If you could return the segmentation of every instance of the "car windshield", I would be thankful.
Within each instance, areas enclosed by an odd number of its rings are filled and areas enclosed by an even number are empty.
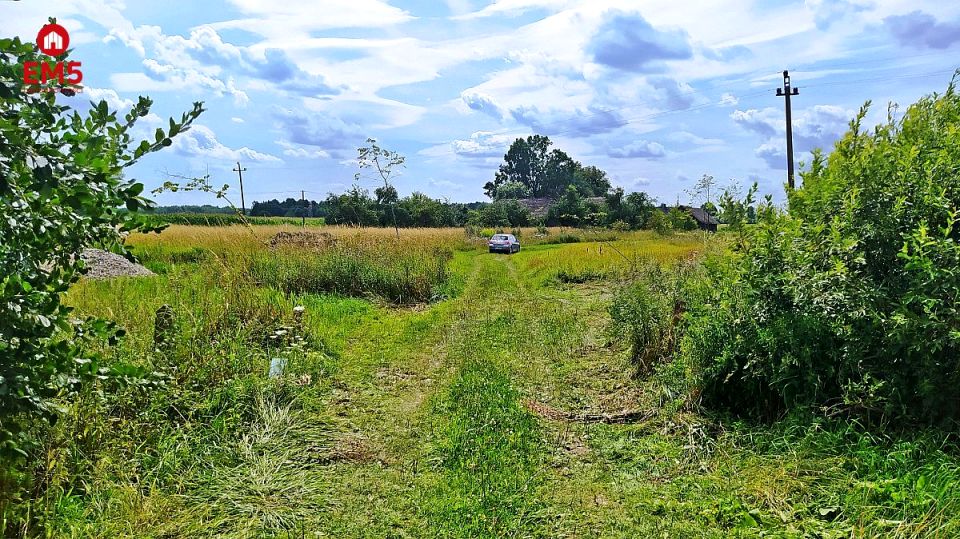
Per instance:
[[[508,236],[504,235],[498,235],[493,237],[496,240],[508,240]]]

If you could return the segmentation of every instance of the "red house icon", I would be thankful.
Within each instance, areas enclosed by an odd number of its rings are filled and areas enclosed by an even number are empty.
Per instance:
[[[43,26],[37,36],[37,45],[42,52],[51,56],[58,56],[66,52],[69,45],[69,35],[66,29],[58,24],[48,24]]]

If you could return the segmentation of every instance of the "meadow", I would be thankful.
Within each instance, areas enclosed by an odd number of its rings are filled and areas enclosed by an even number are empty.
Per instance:
[[[695,233],[660,236],[653,233],[521,229],[522,253],[506,255],[487,254],[484,239],[453,229],[384,229],[326,227],[314,230],[288,226],[173,226],[158,234],[130,236],[127,243],[156,277],[78,282],[65,298],[78,312],[119,322],[127,334],[115,347],[102,343],[109,361],[131,365],[130,383],[106,380],[65,402],[65,413],[44,439],[42,465],[28,505],[30,520],[6,524],[25,534],[84,537],[948,537],[960,534],[960,459],[950,438],[935,433],[874,434],[854,420],[811,419],[755,424],[704,411],[660,378],[639,376],[628,341],[610,320],[611,304],[641,273],[700,262],[705,253],[725,247],[726,238]]]

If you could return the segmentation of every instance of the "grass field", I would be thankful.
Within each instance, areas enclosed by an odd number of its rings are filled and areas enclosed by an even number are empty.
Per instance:
[[[608,310],[613,293],[639,265],[694,260],[719,241],[699,233],[662,238],[647,232],[621,233],[598,242],[582,232],[577,243],[556,243],[522,230],[523,252],[512,256],[487,254],[484,244],[457,230],[394,230],[324,228],[331,236],[323,248],[269,247],[270,237],[291,227],[171,227],[160,235],[130,237],[135,252],[158,277],[79,282],[66,299],[80,312],[117,320],[129,334],[109,355],[156,373],[148,383],[79,396],[46,441],[41,495],[30,509],[51,536],[105,537],[908,537],[960,535],[960,458],[936,435],[891,437],[869,434],[853,423],[822,421],[751,426],[676,405],[654,381],[635,378],[625,345],[611,330]],[[267,375],[276,358],[286,363],[281,376]],[[157,322],[156,311],[169,304],[170,322]]]

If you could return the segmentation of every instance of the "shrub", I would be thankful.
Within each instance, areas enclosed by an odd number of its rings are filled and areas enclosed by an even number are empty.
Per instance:
[[[927,96],[909,108],[901,120],[890,119],[870,133],[861,129],[865,106],[827,160],[817,151],[809,169],[803,175],[803,187],[790,194],[789,214],[782,214],[762,203],[758,211],[759,224],[739,244],[740,253],[716,265],[711,286],[705,287],[684,346],[684,355],[703,371],[704,395],[710,402],[770,416],[786,409],[809,406],[837,406],[870,418],[933,422],[960,418],[960,255],[960,173],[960,99],[952,83],[945,94]]]
[[[577,226],[586,223],[589,209],[586,203],[575,187],[570,185],[559,200],[549,207],[546,222],[551,225],[572,226]]]
[[[516,200],[508,199],[506,200],[498,200],[484,206],[477,212],[471,216],[471,224],[489,227],[517,227],[529,225],[530,215],[529,210]]]
[[[647,226],[659,235],[667,235],[671,233],[673,229],[670,221],[666,214],[656,209],[651,215],[647,222]]]
[[[685,309],[685,291],[696,267],[689,263],[680,263],[668,266],[652,263],[641,268],[633,281],[619,290],[616,294],[610,308],[613,329],[615,334],[629,343],[632,361],[640,374],[650,374],[655,367],[672,359],[676,348],[677,335],[681,328],[680,322]]]
[[[56,103],[56,88],[26,88],[22,81],[24,62],[45,61],[33,45],[17,38],[0,40],[0,169],[0,375],[0,453],[23,452],[25,435],[20,428],[20,420],[39,416],[56,417],[55,398],[76,390],[82,380],[112,374],[86,346],[91,336],[114,337],[120,333],[104,320],[75,321],[69,308],[61,304],[61,295],[79,277],[84,267],[79,255],[83,248],[96,245],[122,251],[123,236],[130,231],[150,229],[136,212],[152,204],[140,196],[144,185],[123,178],[123,170],[147,154],[171,145],[171,138],[187,129],[203,110],[200,102],[178,122],[171,120],[169,131],[157,129],[155,141],[144,141],[133,147],[130,132],[138,120],[149,113],[152,102],[143,96],[120,121],[104,100],[94,104],[86,118]]]
[[[672,229],[680,231],[690,231],[697,228],[696,222],[688,212],[675,207],[670,210],[668,217]]]
[[[580,237],[576,235],[568,233],[562,233],[555,236],[546,238],[540,243],[545,244],[560,244],[579,243],[582,241]]]
[[[580,271],[565,269],[561,269],[556,273],[556,278],[560,283],[575,284],[582,284],[590,282],[603,280],[606,276],[605,272],[591,269],[585,269]]]

